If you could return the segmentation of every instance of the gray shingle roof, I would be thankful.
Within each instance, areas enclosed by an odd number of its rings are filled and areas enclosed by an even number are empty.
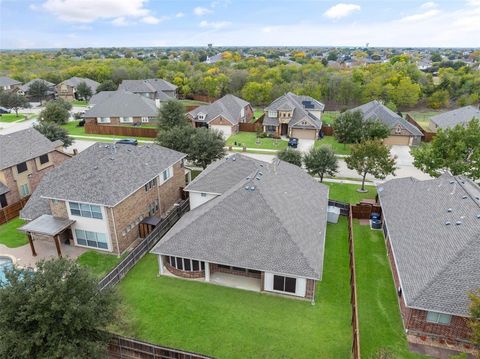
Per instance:
[[[75,77],[71,77],[71,78],[66,80],[59,84],[65,84],[72,87],[76,88],[81,82],[85,82],[91,89],[92,93],[96,93],[96,90],[100,83],[88,78]]]
[[[414,136],[422,136],[422,132],[420,130],[384,105],[380,102],[376,100],[372,101],[357,107],[349,110],[350,111],[361,111],[364,117],[364,120],[376,120],[380,121],[390,128],[394,128],[398,124],[399,124]]]
[[[191,116],[197,121],[205,122],[207,123],[220,115],[231,122],[234,125],[239,124],[241,117],[241,109],[250,104],[248,102],[240,98],[230,94],[228,94],[211,104],[205,105],[200,106],[193,110],[188,113]],[[197,118],[198,113],[202,113],[206,115],[204,120],[202,121]]]
[[[107,117],[118,116],[123,117],[136,116],[155,117],[158,113],[158,109],[155,104],[154,100],[145,97],[141,95],[121,90],[104,95],[102,98],[97,98],[93,101],[97,103],[85,112],[84,117]]]
[[[431,121],[439,127],[444,129],[453,127],[459,124],[465,125],[474,118],[480,119],[480,109],[473,106],[466,106],[461,108],[443,113],[432,117]]]
[[[312,110],[323,111],[325,105],[309,96],[300,96],[290,92],[289,92],[275,100],[265,109],[268,115],[268,110],[275,111],[283,110],[288,111],[293,111],[292,117],[289,123],[289,127],[310,128],[320,129],[322,125],[321,120],[307,110]],[[310,104],[311,108],[307,109],[304,105],[304,101]],[[306,119],[309,125],[302,125],[301,122]],[[273,122],[271,125],[275,125]]]
[[[120,83],[119,88],[124,90],[136,93],[141,92],[153,92],[174,91],[178,87],[162,79],[147,79],[143,80],[123,80],[121,84]]]
[[[63,143],[59,141],[52,142],[33,128],[27,129],[3,135],[0,135],[0,170],[37,157],[50,152],[63,145]]]
[[[410,307],[464,316],[468,316],[469,299],[466,292],[480,287],[480,218],[476,218],[480,213],[480,187],[467,179],[446,174],[436,179],[423,181],[407,178],[390,180],[379,188],[379,196],[406,303]],[[451,225],[446,225],[446,221],[450,221]],[[458,220],[461,224],[455,225]]]
[[[318,279],[322,277],[328,194],[328,188],[316,181],[299,167],[281,161],[275,165],[259,161],[251,160],[256,169],[250,173],[250,179],[244,178],[235,183],[231,183],[231,187],[221,195],[185,214],[156,246],[151,252],[158,254],[172,255],[270,272]],[[224,159],[220,161],[236,167],[243,156],[235,155],[237,161]],[[226,171],[220,171],[218,167],[206,175],[211,178],[222,175]],[[256,186],[254,191],[246,190],[244,186]]]
[[[49,185],[50,181],[48,179],[52,171],[49,171],[43,176],[41,181],[34,192],[32,194],[22,210],[20,212],[19,217],[26,220],[33,220],[39,217],[44,214],[52,214],[48,199],[40,197],[44,191]]]
[[[0,77],[0,87],[7,86],[16,85],[20,85],[21,83],[22,82],[6,77]]]
[[[92,106],[104,101],[108,98],[117,93],[117,90],[113,91],[101,91],[95,94],[91,97],[89,101],[89,105]]]
[[[30,87],[34,82],[39,81],[45,84],[49,89],[50,90],[56,85],[52,83],[43,79],[38,78],[31,80],[21,86],[20,85],[20,90],[22,90],[24,92],[28,92],[30,88]]]
[[[109,206],[113,206],[152,179],[170,166],[184,158],[185,154],[153,144],[141,146],[123,145],[116,145],[101,143],[97,143],[51,171],[41,181],[41,191],[37,189],[42,197],[90,203]]]

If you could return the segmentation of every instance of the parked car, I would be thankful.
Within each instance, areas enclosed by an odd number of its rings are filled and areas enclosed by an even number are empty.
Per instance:
[[[138,145],[138,143],[137,139],[128,138],[126,139],[121,139],[115,142],[117,144],[121,144],[136,145],[134,146]]]
[[[288,146],[293,148],[297,148],[298,144],[298,138],[292,138],[294,137],[290,138],[288,142]]]
[[[0,105],[0,114],[9,114],[11,111],[8,109],[4,107],[1,107]]]

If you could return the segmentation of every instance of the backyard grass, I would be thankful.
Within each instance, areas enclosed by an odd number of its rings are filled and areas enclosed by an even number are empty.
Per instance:
[[[72,100],[71,102],[72,106],[81,107],[86,107],[88,104],[88,102],[84,100]]]
[[[127,138],[135,138],[139,140],[149,141],[153,141],[155,139],[151,138],[142,137],[126,136],[107,135],[103,134],[89,134],[85,133],[85,128],[82,126],[78,126],[79,121],[70,121],[65,124],[61,126],[66,129],[71,136],[84,136],[91,137],[91,140],[96,141],[98,140],[93,137],[100,137],[109,138],[112,142],[116,139]],[[80,139],[89,140],[89,138],[78,138]]]
[[[325,111],[322,115],[321,119],[322,119],[323,124],[327,124],[332,125],[336,119],[340,114],[340,112],[338,111]]]
[[[339,224],[328,224],[323,279],[318,283],[315,306],[309,302],[262,293],[258,293],[204,283],[162,276],[158,277],[158,266],[156,256],[149,254],[138,263],[121,282],[118,287],[125,307],[125,314],[132,327],[131,332],[124,330],[121,334],[133,336],[151,342],[201,353],[219,358],[351,358],[350,302],[347,231],[346,218],[341,218]]]
[[[441,113],[446,112],[445,110],[427,110],[423,111],[418,111],[408,112],[422,128],[427,131],[432,131],[429,127],[429,122],[430,118]]]
[[[196,100],[184,99],[183,99],[179,101],[184,104],[186,106],[199,106],[204,105],[209,103],[206,102]]]
[[[376,195],[376,188],[373,186],[364,186],[369,191],[365,193],[358,192],[357,189],[361,188],[361,184],[348,184],[333,182],[324,182],[322,183],[330,187],[329,195],[329,199],[348,203],[353,204],[359,203],[362,199],[374,199]]]
[[[264,110],[261,108],[254,108],[254,119],[257,119],[264,114]]]
[[[369,226],[360,226],[358,220],[354,220],[354,230],[358,307],[359,313],[361,354],[363,358],[372,358],[381,349],[390,353],[392,358],[424,358],[422,356],[409,352],[406,339],[401,320],[397,296],[390,267],[386,253],[386,249],[382,231],[376,230],[371,230]]]
[[[336,154],[345,155],[349,155],[350,153],[350,149],[351,145],[347,144],[345,145],[338,142],[334,136],[324,136],[323,138],[315,141],[315,146],[318,147],[324,145],[331,147]]]
[[[77,262],[82,266],[89,268],[94,275],[100,278],[104,277],[111,270],[120,262],[122,258],[115,255],[97,252],[95,251],[87,251],[81,255],[77,258]]]
[[[287,147],[288,142],[280,139],[276,140],[271,138],[258,138],[259,144],[257,144],[256,132],[239,132],[234,134],[227,139],[226,144],[228,146],[237,146],[241,147],[246,146],[247,148],[258,149],[270,149],[279,150],[283,149]]]
[[[0,122],[10,123],[18,121],[21,121],[25,119],[25,115],[20,113],[17,117],[15,113],[12,113],[8,114],[1,114],[0,117]]]
[[[19,231],[16,229],[20,227],[26,222],[18,217],[14,219],[1,225],[0,226],[0,244],[3,244],[10,248],[14,248],[22,246],[28,243],[28,239],[24,232]]]
[[[193,169],[189,172],[191,172],[191,180],[193,180],[203,171],[199,170],[193,170]]]

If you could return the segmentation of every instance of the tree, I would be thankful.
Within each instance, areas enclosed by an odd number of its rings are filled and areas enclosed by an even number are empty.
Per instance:
[[[440,128],[431,143],[426,143],[412,150],[412,154],[414,158],[414,166],[427,173],[435,177],[446,171],[448,171],[454,175],[462,175],[476,180],[480,179],[480,119],[472,119],[465,127],[460,125],[444,130]]]
[[[115,85],[115,82],[111,80],[108,80],[103,82],[97,87],[96,92],[98,93],[102,91],[116,91],[118,87],[116,83]]]
[[[59,125],[67,123],[70,115],[68,110],[58,101],[48,101],[44,109],[40,112],[39,117],[40,121],[53,122]]]
[[[367,174],[371,174],[376,178],[383,179],[390,174],[394,174],[396,168],[395,165],[395,157],[391,157],[388,148],[379,141],[368,140],[368,141],[353,145],[351,149],[351,155],[346,158],[345,161],[349,169],[356,170],[358,174],[362,176],[362,182],[361,191],[365,191],[365,179]]]
[[[49,101],[47,104],[50,103],[54,103],[59,105],[65,109],[65,110],[69,111],[71,110],[73,106],[72,106],[71,102],[69,102],[61,98],[57,98],[57,99]]]
[[[189,124],[187,119],[185,115],[185,107],[180,101],[176,100],[170,100],[161,106],[159,111],[158,126],[160,131],[164,131],[178,126],[188,126]]]
[[[311,175],[316,175],[320,177],[320,181],[322,182],[325,175],[335,176],[338,168],[338,162],[334,152],[330,147],[324,146],[310,148],[312,149],[304,156],[304,160],[305,166]]]
[[[195,130],[194,134],[191,138],[191,142],[187,152],[187,159],[196,165],[205,168],[212,162],[225,156],[225,141],[221,132],[216,130],[210,130],[206,128],[199,128]]]
[[[281,160],[295,165],[301,167],[302,165],[302,156],[301,152],[292,148],[288,147],[279,152],[277,156]]]
[[[177,126],[165,130],[159,131],[157,136],[156,141],[159,145],[184,153],[188,153],[191,140],[195,132],[195,128],[188,126]]]
[[[53,122],[42,122],[34,126],[35,129],[46,137],[51,141],[55,141],[59,140],[63,142],[63,147],[68,147],[73,144],[73,139],[68,135],[68,131]]]
[[[469,321],[469,325],[472,331],[472,342],[476,344],[476,345],[480,345],[480,288],[476,292],[468,293],[471,301],[470,306],[470,314],[471,320]]]
[[[435,52],[436,53],[432,53],[430,59],[433,62],[441,62],[442,60],[442,58],[440,54]]]
[[[48,91],[48,87],[44,81],[39,80],[35,80],[30,86],[28,90],[28,93],[30,97],[34,99],[38,99],[41,101],[45,99]]]
[[[443,107],[447,107],[449,103],[449,94],[447,90],[438,90],[434,92],[427,98],[427,104],[430,108],[435,109],[439,109]]]
[[[393,99],[395,103],[398,107],[410,107],[416,105],[420,97],[421,91],[420,85],[413,83],[409,77],[401,79],[395,89],[393,93]]]
[[[0,287],[0,357],[31,358],[45,359],[50,358],[85,358],[100,357],[105,348],[109,338],[104,329],[116,320],[118,298],[112,290],[99,291],[98,280],[86,268],[80,267],[76,261],[60,258],[52,260],[38,262],[36,272],[14,267],[5,271],[6,281]]]
[[[17,118],[18,116],[18,111],[21,107],[22,108],[30,107],[29,103],[26,98],[25,96],[17,94],[16,92],[7,91],[3,91],[1,92],[0,93],[0,105],[9,109],[13,109],[15,111]]]
[[[361,141],[363,136],[363,125],[364,127],[363,115],[361,111],[348,111],[343,113],[337,118],[333,124],[334,137],[338,140],[338,142],[346,144],[357,143]]]
[[[369,121],[364,121],[363,126],[363,131],[362,140],[381,140],[387,138],[390,134],[390,130],[388,126],[381,122],[376,120],[367,120]]]
[[[85,81],[81,81],[77,86],[76,90],[78,97],[83,99],[87,100],[93,95],[91,87],[88,86]]]

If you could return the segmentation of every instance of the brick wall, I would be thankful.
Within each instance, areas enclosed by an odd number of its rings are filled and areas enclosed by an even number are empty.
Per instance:
[[[185,278],[195,279],[196,278],[204,278],[205,276],[205,271],[185,271],[177,269],[176,268],[171,266],[168,262],[168,257],[165,257],[164,262],[164,264],[168,271],[173,274],[180,277]]]
[[[163,214],[167,211],[176,203],[181,199],[181,188],[186,187],[185,170],[182,166],[180,161],[173,166],[173,176],[167,181],[162,184],[158,187],[158,192],[160,200],[160,213]]]
[[[309,299],[313,299],[315,295],[316,287],[316,281],[311,279],[307,279],[306,282],[306,289],[305,298]]]
[[[261,279],[262,273],[253,273],[246,271],[241,271],[230,268],[231,269],[219,267],[217,264],[211,263],[210,266],[210,273],[212,274],[216,272],[219,272],[242,276],[254,278]]]

